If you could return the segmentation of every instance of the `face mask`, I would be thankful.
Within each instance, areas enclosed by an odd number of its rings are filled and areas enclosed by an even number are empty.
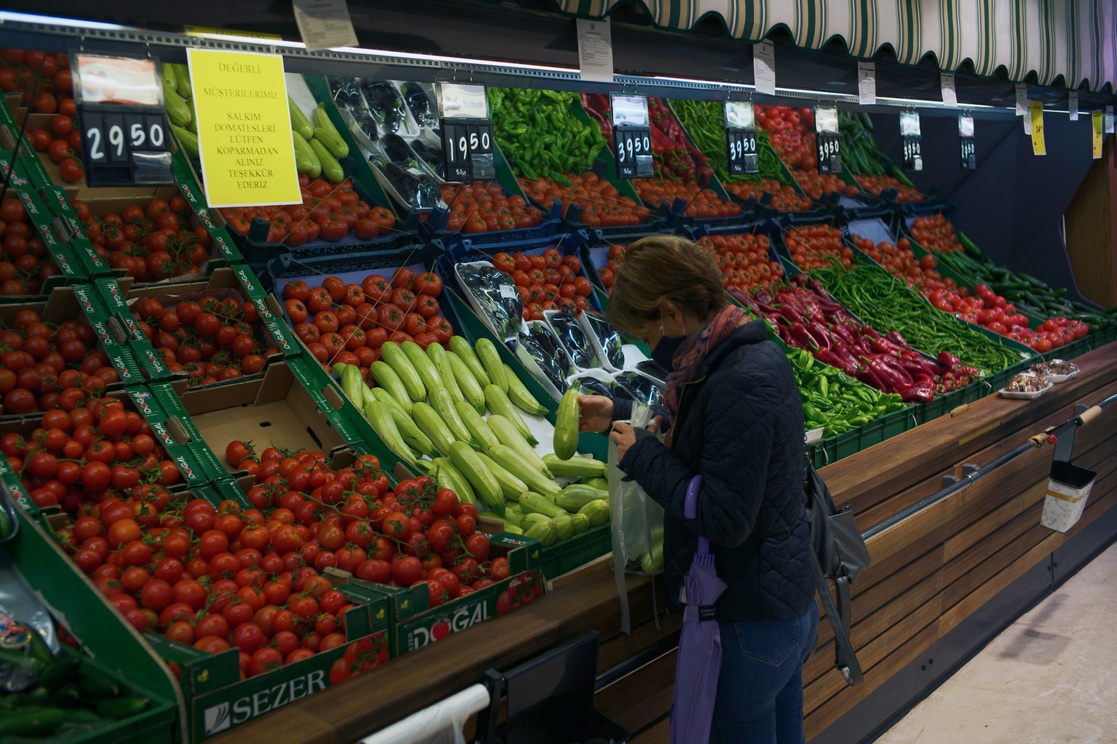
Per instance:
[[[686,336],[682,335],[675,337],[666,337],[664,334],[652,350],[651,358],[664,369],[670,372],[674,372],[673,361],[673,356],[677,350],[686,338]],[[661,332],[665,333],[662,323],[661,324]]]

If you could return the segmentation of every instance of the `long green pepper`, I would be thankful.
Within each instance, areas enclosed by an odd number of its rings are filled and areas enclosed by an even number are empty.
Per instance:
[[[881,268],[868,264],[857,264],[851,270],[817,269],[810,272],[811,277],[821,280],[830,294],[863,322],[883,332],[898,331],[915,348],[933,355],[945,350],[957,357],[964,363],[988,374],[1002,370],[1021,360],[1020,353],[995,342],[963,322],[934,308],[921,297]]]

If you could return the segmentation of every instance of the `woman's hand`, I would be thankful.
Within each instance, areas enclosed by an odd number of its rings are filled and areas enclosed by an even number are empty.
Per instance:
[[[636,435],[634,427],[627,423],[617,422],[612,425],[612,430],[609,437],[611,441],[617,445],[617,463],[621,462],[628,450],[635,442]]]
[[[585,432],[589,431],[596,432],[606,432],[612,420],[613,408],[613,400],[607,397],[598,395],[579,396],[579,430]]]

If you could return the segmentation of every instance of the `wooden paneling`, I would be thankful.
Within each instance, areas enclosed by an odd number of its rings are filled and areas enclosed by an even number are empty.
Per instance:
[[[1100,473],[1081,523],[1063,536],[1038,525],[1053,448],[1032,449],[998,471],[873,537],[868,543],[874,561],[853,586],[853,638],[865,671],[865,684],[849,689],[833,667],[832,633],[826,620],[821,623],[816,652],[804,670],[808,739],[830,726],[910,663],[917,662],[939,639],[1092,521],[1117,505],[1117,406],[1077,432],[1073,461]],[[634,629],[630,637],[619,632],[619,605],[608,563],[598,563],[561,582],[555,591],[519,609],[389,663],[386,667],[312,696],[212,740],[214,744],[286,741],[349,742],[480,680],[485,668],[506,669],[591,628],[600,632],[599,673],[671,636],[679,627],[679,615],[662,616],[659,629],[653,622],[653,591],[663,611],[662,582],[628,576]],[[1075,359],[1083,374],[1031,402],[988,397],[956,416],[937,420],[821,470],[838,503],[851,503],[863,530],[940,490],[942,474],[958,472],[963,463],[986,464],[1041,431],[1074,415],[1074,403],[1092,404],[1117,391],[1117,343]],[[675,653],[670,651],[597,692],[597,707],[626,725],[640,744],[666,742]]]
[[[1102,159],[1094,162],[1065,213],[1065,223],[1067,251],[1079,291],[1086,297],[1106,307],[1117,304],[1117,176],[1115,142],[1113,137],[1107,137]]]

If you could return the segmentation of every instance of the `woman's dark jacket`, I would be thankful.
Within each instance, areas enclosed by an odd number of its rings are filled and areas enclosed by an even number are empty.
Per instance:
[[[754,321],[737,329],[709,353],[683,391],[673,427],[673,445],[670,450],[649,433],[641,432],[618,465],[665,509],[664,564],[669,604],[678,609],[678,592],[697,546],[696,530],[709,539],[719,577],[729,586],[717,602],[717,620],[736,621],[798,617],[814,599],[815,587],[809,561],[809,530],[804,507],[804,423],[800,395],[788,360],[778,346],[768,340],[764,322]],[[688,484],[695,473],[703,476],[695,520],[684,519],[684,500]]]

